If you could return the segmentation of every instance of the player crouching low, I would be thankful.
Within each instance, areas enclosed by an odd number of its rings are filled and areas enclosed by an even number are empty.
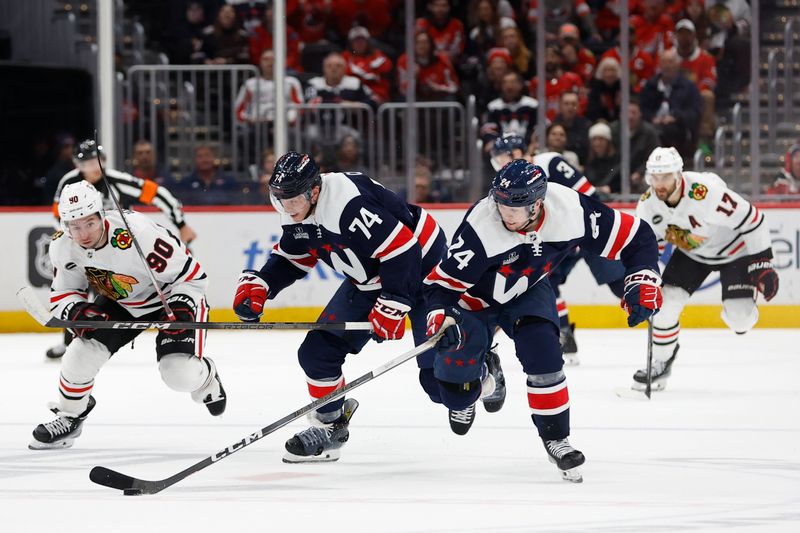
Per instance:
[[[104,213],[101,194],[85,180],[65,186],[60,197],[59,214],[64,231],[54,234],[49,251],[54,270],[50,301],[53,316],[72,321],[141,320],[162,321],[168,318],[144,264],[133,245],[133,233],[146,257],[149,268],[162,289],[177,321],[207,321],[208,307],[205,298],[207,275],[177,237],[145,216],[129,211],[124,215],[130,225],[129,233],[120,213]],[[34,428],[31,449],[69,448],[81,433],[83,423],[97,403],[91,393],[96,375],[113,354],[140,334],[142,330],[75,329],[76,338],[68,347],[61,361],[58,401],[51,408],[58,418]],[[214,363],[203,355],[206,330],[162,330],[156,336],[156,354],[162,379],[171,389],[190,394],[194,401],[204,404],[212,415],[217,416],[225,411],[226,396]],[[88,301],[89,285],[99,294],[96,300]]]
[[[773,256],[769,231],[763,214],[740,195],[728,188],[723,180],[715,173],[683,171],[683,160],[675,148],[657,147],[650,155],[646,163],[646,180],[650,187],[639,200],[635,213],[652,226],[661,247],[668,242],[675,247],[663,274],[663,308],[653,321],[653,358],[651,374],[651,390],[662,390],[665,386],[679,349],[680,315],[689,299],[711,272],[718,271],[721,283],[723,308],[721,318],[730,329],[739,334],[747,333],[757,322],[759,315],[755,299],[759,291],[768,302],[777,294],[779,281],[771,261]],[[634,389],[642,390],[646,387],[647,373],[644,369],[634,373]]]
[[[440,330],[447,316],[453,317],[457,324],[446,329],[440,341],[434,367],[436,379],[440,380],[445,402],[452,410],[463,410],[474,404],[482,392],[480,364],[498,324],[514,343],[517,356],[526,375],[527,397],[533,420],[550,460],[557,466],[565,480],[576,482],[583,480],[577,468],[585,462],[584,454],[572,447],[568,439],[570,403],[560,346],[559,322],[555,299],[548,277],[555,267],[578,246],[590,253],[611,259],[620,259],[626,270],[624,300],[630,327],[644,321],[657,311],[661,302],[657,244],[651,228],[637,218],[620,212],[564,186],[549,183],[543,169],[520,158],[507,164],[495,176],[489,196],[476,203],[468,212],[452,239],[448,255],[427,277],[425,295],[430,311],[428,315],[428,335],[434,335]]]

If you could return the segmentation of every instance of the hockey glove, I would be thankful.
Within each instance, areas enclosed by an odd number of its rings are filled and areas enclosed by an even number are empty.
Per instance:
[[[244,270],[240,276],[233,303],[233,309],[240,320],[250,322],[259,320],[263,313],[263,307],[269,293],[269,288],[265,280],[260,277],[259,273],[253,270]]]
[[[177,295],[172,297],[168,303],[174,316],[174,321],[179,322],[191,322],[195,321],[195,307],[194,302],[190,297],[183,295]],[[186,329],[167,329],[162,332],[168,335],[178,335],[184,333]],[[160,319],[164,321],[169,320],[166,311],[162,311]]]
[[[772,256],[771,249],[752,257],[747,269],[747,271],[753,284],[756,288],[764,297],[766,301],[769,301],[777,294],[779,286],[779,278],[771,262]]]
[[[628,325],[632,327],[648,319],[658,311],[662,304],[661,279],[659,275],[651,270],[640,270],[626,276],[624,282],[624,294],[620,305],[628,314]]]
[[[372,338],[378,342],[386,340],[394,340],[402,338],[404,334],[406,316],[410,310],[410,301],[402,297],[385,293],[383,293],[378,298],[368,316],[369,321],[373,326]]]
[[[427,315],[427,329],[426,334],[429,338],[432,337],[441,331],[447,317],[453,318],[455,323],[445,329],[442,336],[436,345],[439,350],[456,351],[463,347],[466,336],[465,332],[462,327],[463,318],[459,309],[455,307],[450,307],[446,309],[435,309],[430,311]]]
[[[89,302],[79,302],[72,306],[67,313],[67,319],[73,321],[85,320],[96,321],[107,321],[110,317],[99,305]],[[72,328],[75,335],[79,337],[85,338],[89,337],[92,332],[97,331],[93,328],[84,328],[78,329]]]

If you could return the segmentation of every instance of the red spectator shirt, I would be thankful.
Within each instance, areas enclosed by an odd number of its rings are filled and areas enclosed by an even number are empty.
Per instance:
[[[440,29],[427,18],[419,18],[416,22],[417,29],[426,31],[431,37],[438,52],[444,53],[450,58],[458,58],[463,53],[465,44],[465,32],[462,22],[452,17],[445,26]]]
[[[448,57],[442,53],[438,53],[436,59],[426,66],[417,65],[416,90],[417,95],[421,98],[431,99],[442,93],[455,95],[459,88],[458,77]],[[398,60],[397,67],[400,90],[404,95],[407,90],[407,55],[403,53]]]
[[[357,56],[348,51],[343,52],[343,56],[347,64],[347,74],[360,78],[363,84],[371,89],[376,100],[381,103],[389,100],[390,94],[390,85],[389,74],[392,69],[392,64],[390,59],[379,50],[375,49],[369,55],[361,56]]]
[[[639,93],[647,80],[655,74],[655,63],[652,56],[648,53],[640,48],[636,47],[630,56],[629,63],[630,82],[632,88],[635,93]],[[607,57],[612,57],[621,63],[620,47],[615,47],[605,52],[601,57],[601,61]]]
[[[635,33],[636,45],[650,54],[655,58],[662,50],[671,48],[674,36],[674,22],[670,16],[666,14],[662,14],[654,23],[650,23],[642,15],[634,15],[630,17],[630,25],[635,28]]]
[[[355,25],[363,26],[368,29],[372,37],[379,37],[383,35],[392,23],[392,13],[389,0],[335,0],[332,5],[333,20],[340,35],[347,36],[350,29]]]
[[[559,105],[560,95],[565,92],[570,91],[580,94],[579,89],[584,86],[582,78],[573,72],[565,72],[559,77],[550,78],[545,88],[545,102],[547,119],[552,122],[559,111]],[[535,77],[529,81],[529,94],[535,98],[537,94],[538,79]],[[586,97],[580,97],[581,101],[579,114],[583,115],[586,107]]]
[[[273,49],[273,44],[272,29],[265,29],[262,24],[253,29],[253,34],[249,39],[250,60],[254,64],[259,66],[261,55],[264,51]],[[299,72],[303,71],[300,58],[300,37],[291,27],[287,26],[286,29],[287,45],[286,56],[286,68]]]
[[[714,57],[697,45],[688,58],[682,58],[681,67],[688,79],[694,83],[700,91],[706,90],[714,92],[717,81],[716,62]]]
[[[580,47],[577,52],[577,64],[568,67],[570,71],[580,76],[584,82],[588,82],[592,78],[596,64],[596,59],[593,53],[586,48]]]

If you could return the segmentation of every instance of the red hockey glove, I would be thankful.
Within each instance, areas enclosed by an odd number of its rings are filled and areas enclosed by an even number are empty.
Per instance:
[[[368,316],[373,328],[372,338],[378,342],[385,340],[395,340],[403,337],[405,329],[405,318],[411,308],[409,301],[403,297],[387,294],[380,294]]]
[[[771,249],[765,252],[752,257],[747,269],[749,275],[752,282],[756,288],[764,297],[766,301],[769,301],[777,294],[779,286],[779,278],[771,262],[772,256]]]
[[[195,307],[193,299],[184,295],[175,295],[168,302],[174,317],[174,322],[191,322],[195,321]],[[184,333],[186,329],[167,329],[162,332],[168,335],[178,335]],[[162,311],[160,319],[164,321],[168,321],[168,317],[166,311]]]
[[[259,273],[253,270],[244,270],[240,276],[233,304],[233,309],[240,320],[249,322],[254,321],[258,321],[263,313],[263,307],[269,293],[269,288],[265,280],[260,277]]]
[[[429,338],[432,337],[441,331],[447,317],[454,319],[455,323],[446,328],[436,345],[440,350],[454,351],[462,349],[466,335],[462,327],[463,318],[459,309],[455,307],[450,307],[446,309],[435,309],[430,311],[427,315],[427,329],[426,334]]]
[[[107,321],[110,317],[99,305],[89,302],[80,302],[73,305],[69,310],[67,314],[67,319],[73,321],[87,320],[94,321]],[[79,329],[73,328],[75,335],[79,337],[89,337],[92,332],[97,330],[93,328],[83,328]]]
[[[661,279],[659,275],[651,270],[640,270],[625,277],[624,284],[624,294],[620,305],[628,314],[628,325],[632,327],[646,320],[659,311],[662,304]]]

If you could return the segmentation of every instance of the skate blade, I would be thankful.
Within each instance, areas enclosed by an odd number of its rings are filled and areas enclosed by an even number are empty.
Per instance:
[[[498,412],[504,406],[505,397],[500,398],[482,398],[481,401],[483,404],[485,410],[490,413]]]
[[[565,365],[568,366],[576,366],[580,365],[580,361],[578,355],[576,354],[565,354],[567,353],[563,354],[563,360]]]
[[[34,440],[28,444],[28,449],[33,450],[43,450],[60,449],[64,449],[72,447],[75,439],[67,439],[51,443],[44,443]]]
[[[651,384],[651,391],[663,391],[666,387],[666,380],[661,380],[659,381],[653,381]],[[644,392],[646,389],[646,384],[634,381],[631,387],[632,390]]]
[[[282,461],[289,464],[309,463],[332,462],[337,461],[341,455],[341,451],[338,449],[333,449],[321,453],[321,454],[313,456],[302,456],[293,454],[287,451],[283,456]]]
[[[567,470],[559,470],[561,474],[563,480],[568,482],[575,483],[582,483],[583,479],[582,475],[578,467]]]

